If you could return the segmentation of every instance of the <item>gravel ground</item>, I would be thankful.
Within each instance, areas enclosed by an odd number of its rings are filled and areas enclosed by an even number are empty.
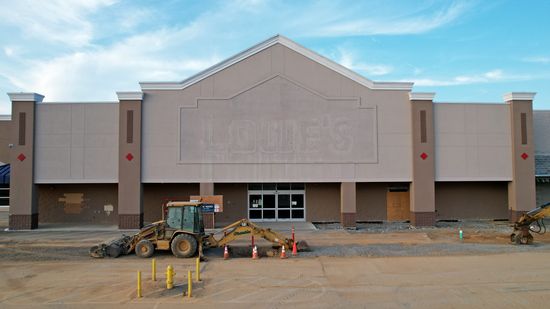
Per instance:
[[[319,239],[331,239],[340,235],[336,242],[311,247],[311,251],[299,253],[301,257],[319,257],[323,256],[340,257],[364,256],[369,257],[437,256],[456,255],[477,255],[539,251],[550,251],[550,235],[535,236],[535,244],[531,246],[521,246],[511,245],[507,239],[511,229],[508,222],[478,221],[467,221],[463,222],[438,222],[437,227],[421,228],[410,227],[408,223],[393,223],[379,224],[367,223],[359,224],[357,230],[344,230],[336,224],[316,224],[318,230],[309,232],[305,239],[314,242]],[[91,246],[122,235],[119,231],[79,232],[55,231],[37,231],[23,232],[0,232],[0,261],[74,261],[90,259],[87,252]],[[245,242],[236,243],[231,248],[233,257],[250,257],[251,249]],[[397,243],[379,243],[365,244],[360,242],[382,234],[398,238]],[[274,255],[272,248],[264,243],[259,246],[260,256]],[[222,249],[211,249],[204,252],[207,257],[216,259],[222,256]],[[416,243],[410,241],[408,235],[423,235],[428,243]],[[466,235],[463,242],[457,239],[457,229],[463,229]],[[171,257],[170,252],[157,252],[158,257]],[[137,258],[132,254],[123,258]]]
[[[341,257],[366,256],[367,257],[397,257],[420,256],[480,255],[523,252],[544,251],[550,251],[550,245],[546,244],[537,244],[530,246],[498,245],[492,244],[475,244],[467,243],[457,244],[438,243],[434,244],[417,244],[413,245],[393,244],[376,244],[365,246],[348,245],[317,248],[313,247],[311,252],[306,252],[300,253],[300,256],[307,257],[318,257],[322,256]]]
[[[550,251],[550,242],[542,238],[535,237],[535,244],[531,246],[521,246],[511,245],[506,239],[511,230],[506,222],[439,222],[438,227],[424,228],[411,228],[407,223],[375,224],[360,224],[356,230],[344,230],[335,225],[318,225],[318,230],[310,232],[305,240],[313,240],[320,238],[332,238],[332,232],[344,233],[341,239],[342,244],[332,244],[320,246],[312,246],[310,252],[301,252],[300,257],[319,257],[323,256],[338,257],[352,257],[356,256],[375,257],[434,256],[459,255],[477,255],[541,251]],[[30,232],[0,232],[0,261],[70,261],[89,260],[88,251],[91,245],[96,244],[121,235],[122,233],[115,231],[93,232],[34,231]],[[364,244],[359,241],[368,239],[369,235],[386,234],[393,236],[400,237],[401,241],[397,243],[384,243]],[[240,246],[232,246],[232,257],[249,257],[251,253],[250,247],[241,244]],[[420,233],[427,236],[428,243],[411,243],[412,237],[414,233]],[[204,254],[209,258],[217,259],[223,255],[221,249],[209,249]],[[264,256],[273,255],[277,256],[269,246],[264,244],[259,247],[260,255]],[[456,232],[460,228],[467,231],[464,241],[457,241]],[[170,252],[159,252],[155,255],[160,258],[171,257]],[[128,259],[134,259],[136,255],[132,254],[121,258]]]
[[[510,231],[512,225],[507,221],[479,220],[465,220],[463,221],[458,221],[454,222],[450,221],[441,221],[437,222],[435,227],[413,227],[407,222],[388,222],[358,223],[356,229],[349,230],[350,232],[354,231],[359,233],[364,232],[370,232],[381,233],[413,230],[414,231],[429,231],[445,229],[474,229],[500,231]],[[326,224],[322,223],[316,223],[315,226],[318,230],[335,230],[342,229],[339,223],[330,223]],[[550,219],[546,219],[545,222],[550,225]]]

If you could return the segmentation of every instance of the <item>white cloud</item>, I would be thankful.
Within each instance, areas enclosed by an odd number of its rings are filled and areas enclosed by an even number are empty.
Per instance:
[[[486,83],[500,82],[507,81],[512,81],[529,80],[534,77],[527,75],[521,75],[505,74],[501,69],[496,69],[484,73],[469,75],[462,75],[456,76],[452,78],[446,79],[439,79],[425,78],[409,79],[409,80],[414,80],[414,84],[417,86],[453,86],[473,84]]]
[[[11,47],[7,46],[3,48],[4,54],[9,57],[13,56],[15,53],[15,51],[13,47]]]
[[[73,46],[83,46],[89,44],[93,36],[93,28],[92,23],[87,20],[87,16],[103,7],[112,5],[116,0],[50,0],[44,1],[18,0],[4,2],[0,11],[0,22],[10,24],[20,29],[26,35],[39,40],[56,42],[60,42]]]
[[[313,14],[315,15],[326,16],[332,14],[340,17],[325,19],[317,17],[313,22],[317,27],[307,27],[306,34],[316,36],[354,36],[377,35],[391,35],[414,34],[423,33],[440,27],[456,20],[472,7],[472,3],[467,1],[454,2],[449,5],[441,8],[437,8],[434,13],[425,13],[433,4],[426,5],[418,1],[414,1],[416,8],[407,8],[405,3],[402,7],[396,7],[384,13],[387,14],[379,14],[376,7],[372,7],[372,3],[365,7],[357,7],[349,6],[358,12],[365,12],[358,17],[344,9],[345,14],[341,14],[340,11],[335,11]]]
[[[538,63],[545,64],[549,64],[550,62],[550,57],[542,56],[537,56],[533,57],[529,57],[522,59],[525,62]]]
[[[46,101],[67,101],[87,98],[84,100],[115,99],[115,90],[127,90],[138,89],[138,80],[179,80],[188,75],[219,62],[220,58],[214,54],[191,58],[187,57],[183,53],[179,56],[173,56],[171,60],[161,54],[177,37],[184,36],[182,32],[173,32],[162,30],[132,37],[108,48],[99,48],[85,52],[77,52],[59,57],[46,61],[29,61],[27,70],[17,75],[4,74],[12,83],[20,89],[35,91],[46,95]]]
[[[389,74],[393,71],[393,67],[388,65],[380,64],[369,64],[356,60],[356,56],[350,51],[343,48],[338,48],[339,57],[336,61],[340,64],[350,69],[350,70],[359,71],[367,75],[378,76]]]

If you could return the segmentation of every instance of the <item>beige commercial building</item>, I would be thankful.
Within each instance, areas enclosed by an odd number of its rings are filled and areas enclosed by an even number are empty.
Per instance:
[[[10,229],[27,229],[51,222],[118,224],[120,228],[136,228],[161,217],[162,204],[171,199],[188,199],[192,195],[223,195],[223,211],[215,215],[220,225],[244,217],[261,221],[288,221],[339,222],[347,228],[363,221],[407,221],[416,226],[432,225],[438,220],[471,218],[512,219],[536,206],[532,93],[509,93],[497,104],[434,102],[434,93],[412,93],[413,83],[372,81],[282,36],[275,36],[181,82],[140,82],[141,92],[118,92],[118,102],[43,102],[43,96],[35,93],[11,93],[12,115],[10,121],[0,121],[0,141],[10,146],[0,148],[0,161],[11,162]]]

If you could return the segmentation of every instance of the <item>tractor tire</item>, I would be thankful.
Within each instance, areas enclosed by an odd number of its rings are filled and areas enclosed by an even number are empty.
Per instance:
[[[141,240],[137,243],[135,248],[135,252],[137,256],[143,258],[147,258],[151,257],[154,253],[155,250],[153,245],[152,242],[146,239],[142,239],[144,240]]]
[[[171,248],[172,252],[176,257],[181,258],[188,258],[193,256],[197,250],[197,241],[192,235],[186,234],[180,234],[173,239],[171,244]]]
[[[109,257],[116,258],[121,255],[122,252],[122,248],[117,245],[108,245],[106,249],[106,253]]]

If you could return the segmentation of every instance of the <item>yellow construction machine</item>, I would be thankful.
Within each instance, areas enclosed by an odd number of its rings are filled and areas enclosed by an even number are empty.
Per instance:
[[[155,250],[171,250],[176,257],[185,258],[194,256],[198,252],[199,257],[203,257],[203,249],[222,247],[240,237],[247,236],[254,236],[261,237],[273,243],[274,248],[285,247],[285,250],[291,250],[293,246],[293,239],[284,236],[268,228],[263,228],[246,219],[242,219],[225,227],[219,232],[224,234],[217,240],[213,234],[206,234],[204,230],[202,211],[203,202],[188,202],[174,201],[166,203],[166,208],[163,212],[163,220],[155,222],[144,227],[133,236],[124,235],[120,238],[109,242],[94,246],[90,248],[90,256],[98,258],[107,256],[116,257],[122,254],[128,254],[135,250],[137,256],[145,258],[151,257]],[[304,241],[295,243],[299,252],[308,250],[308,244]]]
[[[511,242],[515,244],[532,244],[533,240],[532,232],[543,235],[546,231],[546,227],[544,223],[544,217],[550,217],[550,202],[538,207],[522,215],[514,224],[514,232],[510,236]]]

